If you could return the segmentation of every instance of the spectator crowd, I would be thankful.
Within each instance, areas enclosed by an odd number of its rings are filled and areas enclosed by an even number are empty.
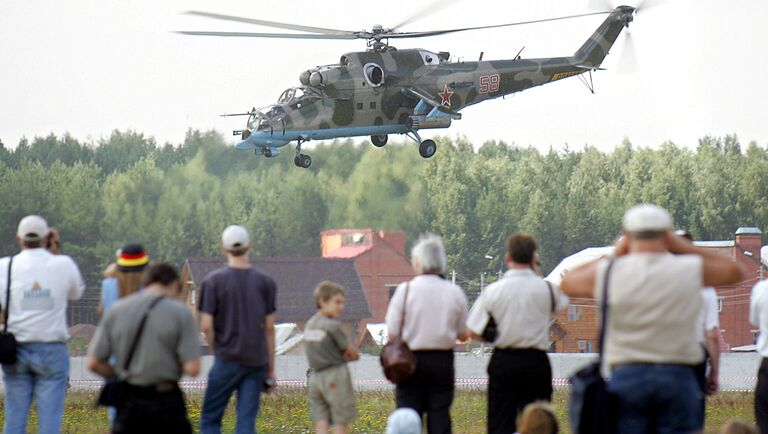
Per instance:
[[[612,408],[614,432],[627,434],[703,432],[706,396],[718,393],[719,358],[717,308],[714,287],[743,281],[743,270],[731,259],[695,246],[686,231],[676,231],[668,211],[647,203],[627,209],[613,254],[568,271],[559,286],[541,278],[536,240],[521,232],[507,237],[506,274],[484,289],[470,309],[463,289],[446,279],[446,253],[440,237],[426,234],[412,247],[411,258],[416,277],[397,286],[385,317],[390,336],[400,336],[415,357],[415,371],[395,385],[396,410],[389,416],[387,433],[398,434],[452,432],[450,411],[455,391],[454,348],[460,342],[483,339],[494,347],[488,366],[487,433],[559,433],[557,418],[549,403],[552,397],[552,371],[547,353],[552,315],[567,308],[571,297],[594,298],[604,311],[605,341],[600,349]],[[199,428],[201,433],[221,433],[224,411],[235,394],[236,434],[254,433],[262,394],[275,391],[275,326],[278,289],[273,279],[251,266],[248,256],[252,241],[244,226],[227,226],[221,238],[228,265],[207,275],[201,285],[198,322],[180,298],[181,284],[177,270],[167,263],[151,262],[143,246],[131,243],[118,250],[102,281],[101,320],[88,352],[88,368],[106,379],[98,401],[108,407],[112,433],[192,433],[179,378],[200,375],[200,331],[215,355],[208,375]],[[67,302],[81,297],[85,286],[75,261],[60,252],[60,236],[41,216],[31,215],[19,221],[17,237],[21,252],[0,261],[0,300],[3,306],[4,337],[15,337],[14,349],[0,344],[0,357],[9,352],[16,362],[3,364],[5,390],[4,433],[25,433],[31,405],[35,401],[40,433],[60,433],[69,372],[66,315]],[[348,365],[360,357],[340,321],[345,309],[345,287],[326,280],[318,284],[313,294],[317,311],[305,324],[304,341],[309,368],[308,393],[310,416],[318,433],[347,433],[357,417],[355,395]],[[750,319],[761,331],[757,346],[762,358],[755,395],[755,415],[760,433],[768,434],[768,282],[762,281],[752,291]],[[749,433],[753,428],[733,421],[724,431]]]

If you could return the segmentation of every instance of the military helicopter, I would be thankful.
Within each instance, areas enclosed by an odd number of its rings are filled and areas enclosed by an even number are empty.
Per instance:
[[[422,158],[431,158],[437,152],[437,144],[431,139],[422,140],[419,130],[451,127],[452,121],[461,119],[460,110],[468,106],[566,78],[577,76],[591,89],[591,72],[598,69],[622,30],[632,22],[636,8],[629,6],[619,6],[612,10],[522,22],[476,27],[418,32],[401,32],[378,25],[369,31],[349,31],[284,23],[195,11],[188,14],[216,19],[298,31],[307,33],[265,33],[198,31],[181,31],[177,33],[201,36],[347,40],[360,39],[367,40],[367,51],[344,53],[338,63],[314,67],[299,74],[300,86],[285,89],[276,103],[247,112],[223,116],[248,116],[246,128],[233,132],[242,139],[234,146],[241,150],[253,150],[257,156],[274,157],[280,154],[280,148],[296,141],[294,164],[305,169],[311,166],[311,157],[302,153],[302,144],[307,141],[369,135],[373,146],[384,147],[390,134],[405,134],[418,144]],[[449,52],[434,52],[422,49],[398,49],[388,43],[390,39],[418,38],[460,32],[567,19],[597,14],[608,14],[607,18],[573,55],[563,57],[524,59],[519,55],[507,60],[475,61],[451,62]],[[589,73],[589,81],[584,77],[583,73]]]

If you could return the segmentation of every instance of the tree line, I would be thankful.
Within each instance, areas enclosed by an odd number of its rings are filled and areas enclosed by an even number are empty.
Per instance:
[[[284,155],[269,160],[236,150],[219,133],[190,130],[181,145],[157,144],[154,139],[132,131],[114,131],[109,137],[87,144],[68,135],[39,137],[10,149],[0,144],[0,255],[15,252],[15,229],[21,216],[38,212],[61,231],[64,250],[78,261],[91,288],[97,284],[101,269],[114,259],[116,248],[128,242],[143,242],[152,257],[181,265],[186,257],[219,255],[220,233],[225,226],[236,222],[246,225],[252,234],[255,256],[319,256],[321,230],[335,228],[364,228],[405,231],[411,243],[424,231],[442,235],[451,267],[470,279],[484,271],[492,275],[500,269],[504,238],[513,231],[528,231],[539,240],[544,269],[552,269],[562,258],[584,248],[608,244],[619,233],[623,211],[633,203],[652,202],[669,209],[678,226],[689,229],[698,240],[731,239],[737,226],[768,227],[768,148],[753,142],[743,148],[736,136],[703,137],[695,147],[665,143],[656,149],[634,146],[626,140],[609,153],[587,146],[580,150],[542,151],[494,141],[475,146],[464,138],[438,138],[439,152],[428,161],[421,158],[412,142],[392,143],[381,149],[354,140],[323,142],[307,151],[313,158],[313,166],[307,170],[294,167],[292,148],[284,148]]]

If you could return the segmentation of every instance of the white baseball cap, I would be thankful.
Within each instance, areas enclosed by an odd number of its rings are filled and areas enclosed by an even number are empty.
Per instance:
[[[663,231],[672,229],[673,225],[673,220],[669,213],[664,209],[656,205],[650,204],[641,204],[633,207],[627,210],[623,217],[623,227],[625,231],[633,232]]]
[[[250,245],[250,240],[248,232],[243,226],[237,225],[231,225],[224,230],[222,234],[222,239],[223,247],[228,250],[240,250]]]
[[[49,228],[46,221],[42,217],[35,215],[30,215],[23,218],[19,223],[17,232],[17,236],[24,241],[39,241],[49,234]]]

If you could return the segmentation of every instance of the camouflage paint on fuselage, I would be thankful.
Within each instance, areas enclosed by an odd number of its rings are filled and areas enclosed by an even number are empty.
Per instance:
[[[397,49],[390,47],[384,51],[369,51],[344,54],[338,64],[321,66],[302,74],[302,86],[285,92],[296,96],[260,110],[251,116],[241,142],[236,145],[239,149],[273,150],[294,140],[325,139],[339,137],[416,132],[410,119],[415,116],[450,116],[458,120],[460,110],[468,106],[580,74],[598,68],[623,28],[632,21],[633,7],[617,7],[573,56],[565,57],[448,63],[448,53],[436,53],[420,49]],[[369,65],[379,68],[384,75],[378,84],[366,70]],[[418,104],[427,109],[415,114]]]

